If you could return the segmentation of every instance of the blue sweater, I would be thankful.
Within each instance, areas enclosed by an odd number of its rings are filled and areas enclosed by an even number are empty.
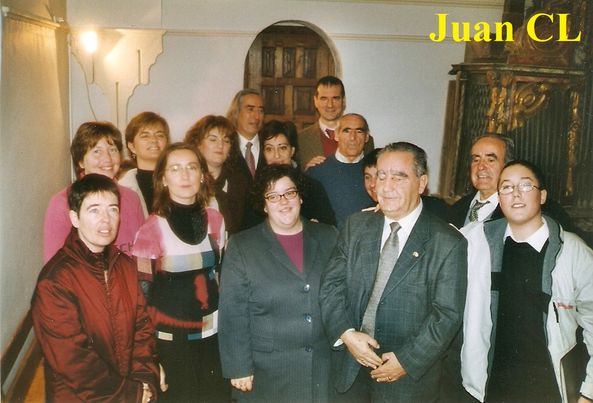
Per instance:
[[[349,215],[356,212],[373,205],[373,202],[368,195],[364,187],[364,178],[362,168],[362,161],[355,163],[343,163],[338,161],[335,156],[331,156],[326,159],[324,163],[307,170],[307,174],[311,177],[321,182],[326,191],[335,214],[338,228],[340,229]]]

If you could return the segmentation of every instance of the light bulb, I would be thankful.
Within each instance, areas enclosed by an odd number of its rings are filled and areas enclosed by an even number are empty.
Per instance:
[[[84,49],[86,52],[91,54],[95,53],[98,47],[98,36],[96,32],[94,31],[86,31],[81,34],[80,40]]]

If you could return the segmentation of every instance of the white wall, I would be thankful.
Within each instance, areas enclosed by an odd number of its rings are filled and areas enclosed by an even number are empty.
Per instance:
[[[13,17],[3,18],[2,44],[0,136],[0,207],[0,347],[3,354],[29,309],[31,298],[38,274],[42,266],[42,232],[43,218],[50,196],[68,183],[70,169],[69,146],[68,73],[68,58],[66,33],[50,24],[34,22],[37,17],[52,21],[46,8],[47,1],[3,1],[3,5],[10,7],[12,12],[24,12],[34,19]],[[61,16],[66,7],[64,1],[52,1],[52,9]]]
[[[431,172],[429,189],[436,190],[438,183],[447,83],[452,77],[447,75],[451,64],[463,62],[464,44],[449,42],[433,43],[428,40],[428,34],[437,29],[435,13],[450,13],[449,19],[457,21],[499,21],[501,16],[503,0],[425,1],[370,1],[222,0],[129,0],[116,3],[110,0],[78,0],[68,2],[69,24],[74,27],[94,26],[116,28],[156,28],[168,30],[163,41],[163,51],[150,71],[150,84],[137,88],[128,103],[128,118],[144,110],[158,111],[169,121],[174,139],[181,139],[186,129],[201,116],[209,113],[224,114],[234,93],[242,88],[245,56],[256,34],[273,23],[283,20],[300,20],[316,26],[326,33],[335,47],[347,93],[348,111],[361,113],[367,117],[378,146],[397,140],[413,141],[427,150]],[[81,122],[94,118],[90,112],[80,66],[72,65],[73,131]],[[109,115],[109,101],[101,98],[100,94],[93,98],[98,117],[113,120]]]

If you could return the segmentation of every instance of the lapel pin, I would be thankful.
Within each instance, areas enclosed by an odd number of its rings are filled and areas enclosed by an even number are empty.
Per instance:
[[[414,258],[415,256],[417,258],[419,255],[420,254],[416,251],[415,250],[412,254]]]

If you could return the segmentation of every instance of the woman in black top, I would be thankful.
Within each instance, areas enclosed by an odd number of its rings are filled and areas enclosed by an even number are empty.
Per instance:
[[[293,159],[298,147],[296,126],[291,122],[281,122],[277,120],[273,120],[265,124],[260,134],[261,148],[267,165],[290,165],[296,168],[296,163]],[[336,224],[335,217],[325,190],[319,182],[305,174],[301,174],[300,182],[302,183],[301,195],[303,202],[301,209],[301,214],[307,219],[332,225]]]

